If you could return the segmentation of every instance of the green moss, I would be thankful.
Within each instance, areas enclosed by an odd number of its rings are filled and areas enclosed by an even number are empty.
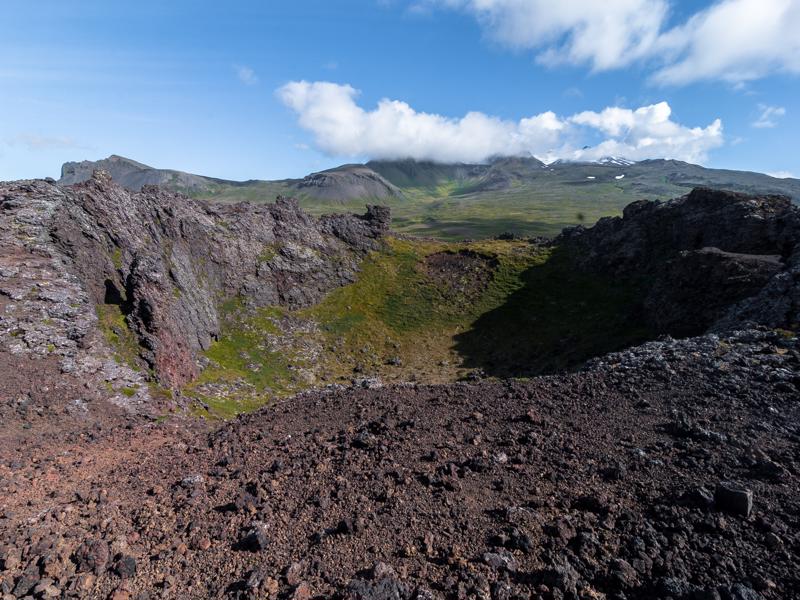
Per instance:
[[[467,243],[446,243],[390,240],[390,251],[373,254],[363,265],[358,282],[332,292],[322,303],[300,314],[321,324],[331,349],[323,358],[328,370],[347,380],[357,363],[376,374],[433,381],[447,381],[477,367],[497,376],[527,376],[573,368],[588,358],[647,339],[650,334],[639,318],[639,293],[635,286],[622,286],[603,278],[582,274],[563,252],[514,241],[487,241]],[[455,298],[443,292],[421,267],[423,259],[432,253],[466,250],[491,260],[495,267],[488,285],[477,297]],[[402,368],[388,369],[384,363],[387,356],[400,358]]]
[[[122,394],[126,396],[127,397],[131,397],[135,396],[139,388],[135,387],[126,387],[121,390]]]
[[[123,265],[122,262],[122,251],[120,247],[115,247],[111,254],[111,258],[114,266],[117,270],[121,270]]]
[[[546,259],[511,278],[511,287],[517,287],[497,308],[485,312],[463,333],[456,338],[456,347],[468,366],[479,367],[491,374],[501,376],[533,375],[564,370],[577,366],[589,358],[641,342],[653,336],[641,318],[640,293],[637,285],[617,283],[605,278],[584,273],[575,267],[572,258],[560,249],[547,251]]]
[[[369,371],[402,379],[414,377],[435,381],[453,380],[459,372],[460,358],[453,349],[455,336],[469,327],[481,314],[502,304],[509,295],[523,285],[521,274],[526,269],[545,260],[541,252],[526,242],[493,241],[465,244],[390,239],[388,251],[374,253],[363,263],[358,281],[351,285],[335,290],[318,305],[298,314],[320,324],[327,338],[328,351],[323,358],[325,369],[339,378],[348,379],[355,365],[361,365]],[[440,288],[436,281],[428,276],[423,267],[425,257],[440,252],[455,252],[469,250],[498,265],[486,289],[475,298],[455,298]],[[403,368],[393,367],[387,374],[386,357],[399,358]],[[438,363],[452,364],[451,368],[441,368]]]
[[[140,370],[139,345],[138,340],[134,332],[129,329],[126,319],[119,305],[113,304],[96,305],[96,310],[100,328],[106,340],[114,351],[117,362],[121,364],[125,364],[136,370]]]
[[[226,299],[222,302],[220,310],[222,318],[225,319],[243,310],[245,306],[244,299],[241,295]]]
[[[175,397],[172,390],[167,388],[163,388],[157,385],[158,389],[156,394],[151,387],[151,394],[156,395],[161,394],[165,398],[171,400]],[[152,384],[155,385],[157,384]]]
[[[192,414],[199,417],[224,420],[234,419],[237,415],[257,410],[267,404],[270,398],[262,396],[260,397],[256,396],[238,395],[234,397],[217,397],[196,393],[191,396],[198,402],[191,410]]]
[[[258,263],[267,263],[273,260],[277,256],[279,249],[276,244],[266,244],[262,250],[261,254],[258,257]]]
[[[157,382],[154,374],[151,374],[151,379],[146,384],[148,388],[148,391],[152,399],[161,404],[167,404],[174,399],[173,393],[171,389],[163,387]]]
[[[248,311],[234,298],[223,307],[224,318],[222,336],[204,353],[211,363],[183,393],[209,406],[214,416],[228,418],[242,412],[247,412],[265,404],[271,399],[295,391],[292,385],[289,364],[290,357],[283,353],[270,350],[264,336],[280,333],[274,321],[282,316],[284,310],[277,308],[264,308]],[[234,391],[218,396],[203,392],[207,385],[224,386]]]

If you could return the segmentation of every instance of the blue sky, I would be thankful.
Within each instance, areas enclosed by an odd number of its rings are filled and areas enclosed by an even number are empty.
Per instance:
[[[295,177],[345,162],[403,155],[440,160],[478,160],[490,154],[530,152],[545,158],[592,158],[601,153],[630,155],[631,159],[668,154],[711,166],[800,175],[800,35],[800,0],[726,0],[722,3],[657,0],[616,0],[557,3],[534,0],[297,0],[290,2],[141,2],[4,0],[0,34],[0,180],[58,175],[61,162],[121,154],[149,164],[232,179]]]

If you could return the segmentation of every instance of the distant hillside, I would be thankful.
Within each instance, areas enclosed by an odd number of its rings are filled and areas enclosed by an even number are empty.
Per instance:
[[[451,187],[461,193],[506,189],[518,183],[534,178],[547,165],[532,157],[505,157],[493,159],[486,164],[440,164],[429,162],[420,162],[412,160],[388,161],[370,161],[365,165],[400,188],[429,188]]]
[[[337,168],[312,174],[298,181],[286,182],[289,186],[298,192],[322,200],[337,201],[358,198],[383,199],[390,198],[401,198],[403,194],[401,189],[389,181],[376,171],[364,165],[346,165]]]
[[[408,159],[393,161],[370,161],[365,166],[378,173],[393,184],[401,188],[431,188],[454,182],[470,181],[483,175],[489,166],[483,165],[442,164],[425,161],[416,161]]]
[[[69,162],[62,165],[60,185],[70,185],[88,180],[94,170],[102,169],[109,172],[115,181],[130,191],[139,191],[145,185],[157,185],[193,196],[208,197],[225,197],[231,194],[242,200],[258,200],[261,193],[270,193],[269,199],[274,199],[274,193],[307,197],[333,203],[358,198],[381,199],[402,197],[402,190],[365,165],[345,165],[326,171],[311,174],[302,179],[274,181],[234,181],[192,174],[170,169],[158,169],[118,155],[113,155],[108,158],[96,161]]]
[[[556,235],[563,227],[580,223],[590,224],[602,217],[619,214],[625,205],[639,199],[667,199],[682,195],[697,186],[764,194],[783,194],[800,203],[800,180],[774,178],[760,173],[706,168],[677,160],[650,160],[635,162],[617,157],[608,157],[595,162],[560,161],[547,165],[533,157],[499,157],[482,164],[442,164],[413,160],[371,161],[366,164],[349,164],[295,179],[272,181],[253,180],[237,182],[164,169],[156,169],[123,157],[113,156],[96,162],[65,163],[60,184],[70,184],[87,179],[94,169],[104,168],[123,186],[136,191],[146,184],[155,184],[196,197],[223,203],[242,201],[267,202],[279,195],[296,196],[307,211],[316,214],[335,212],[363,212],[364,203],[379,202],[392,207],[395,226],[399,231],[448,239],[488,237],[508,231],[522,235]]]
[[[60,184],[68,185],[88,180],[94,170],[102,169],[109,172],[114,180],[124,187],[132,191],[138,191],[145,185],[159,185],[173,190],[191,193],[196,193],[210,190],[213,184],[220,183],[234,185],[235,183],[168,169],[158,169],[115,154],[107,158],[97,161],[68,162],[62,166]]]

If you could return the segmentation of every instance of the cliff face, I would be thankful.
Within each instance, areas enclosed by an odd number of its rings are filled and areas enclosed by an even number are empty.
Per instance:
[[[751,323],[774,327],[795,327],[800,320],[800,211],[788,197],[751,195],[698,188],[683,197],[667,202],[639,201],[626,207],[622,218],[605,218],[589,229],[578,227],[566,230],[557,241],[572,253],[580,268],[638,282],[643,288],[646,317],[656,329],[676,335],[693,335],[711,328],[733,329]]]
[[[296,308],[317,302],[328,290],[353,282],[361,258],[370,250],[378,248],[389,219],[387,211],[372,207],[364,217],[345,215],[316,219],[302,212],[294,200],[281,198],[274,204],[257,206],[251,205],[210,206],[146,185],[140,193],[131,193],[111,181],[109,174],[99,171],[89,180],[71,187],[60,188],[41,181],[4,184],[0,192],[7,203],[31,212],[35,195],[47,209],[36,211],[40,248],[59,263],[88,305],[117,305],[141,344],[140,354],[162,383],[176,388],[198,375],[197,356],[219,334],[219,312],[226,301],[234,300],[255,306],[281,305]]]

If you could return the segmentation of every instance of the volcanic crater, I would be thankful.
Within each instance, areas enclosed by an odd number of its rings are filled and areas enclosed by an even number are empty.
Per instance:
[[[210,204],[152,186],[131,193],[98,171],[91,179],[70,186],[39,180],[0,183],[0,599],[38,598],[345,598],[362,600],[452,598],[747,600],[800,597],[800,403],[800,210],[786,197],[749,195],[700,188],[670,202],[633,202],[621,216],[566,230],[558,238],[444,242],[392,234],[388,208],[370,205],[364,215],[309,216],[289,197],[269,204]]]

